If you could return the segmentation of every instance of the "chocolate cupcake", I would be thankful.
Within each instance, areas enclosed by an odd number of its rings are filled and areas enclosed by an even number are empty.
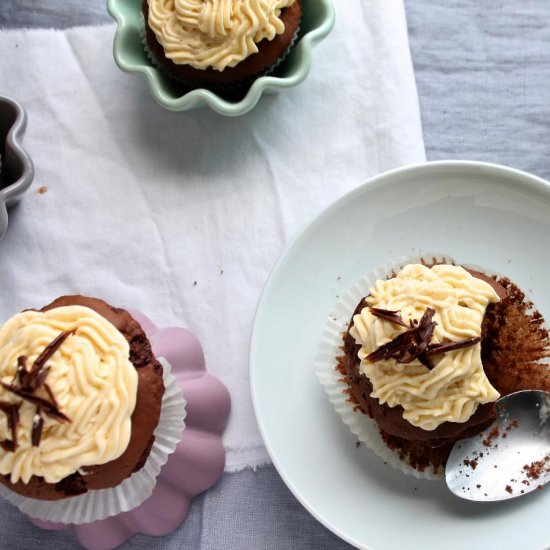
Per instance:
[[[154,432],[159,421],[164,390],[163,368],[153,355],[149,341],[140,326],[128,312],[111,306],[101,300],[79,296],[64,296],[40,310],[28,310],[14,316],[0,328],[0,407],[3,414],[0,420],[0,482],[11,490],[25,497],[43,500],[59,500],[93,491],[116,487],[145,464],[154,441]]]
[[[385,461],[390,453],[402,462],[388,461],[407,472],[422,477],[421,472],[440,473],[455,442],[481,432],[495,420],[495,401],[503,395],[526,388],[549,390],[550,372],[543,361],[549,354],[550,341],[541,315],[534,310],[521,291],[507,279],[488,276],[478,271],[447,264],[419,263],[406,265],[384,277],[369,278],[366,295],[355,302],[350,321],[349,314],[337,367],[343,388],[355,415],[352,420],[341,403],[336,407],[356,434],[362,433],[355,424],[359,415],[374,423],[370,434],[363,437]]]
[[[299,28],[301,16],[301,0],[268,0],[261,2],[246,0],[223,0],[219,2],[208,1],[200,3],[184,0],[169,2],[158,0],[143,0],[142,9],[145,22],[145,41],[149,53],[154,60],[167,74],[192,87],[203,87],[215,89],[247,86],[257,77],[268,73],[284,58],[294,42]]]

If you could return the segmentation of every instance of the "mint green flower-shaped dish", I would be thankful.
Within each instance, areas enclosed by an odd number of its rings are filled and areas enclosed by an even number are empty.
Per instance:
[[[287,57],[270,75],[257,78],[248,90],[237,97],[230,97],[201,88],[190,90],[172,79],[154,65],[145,50],[142,40],[142,29],[141,0],[108,0],[107,5],[109,13],[117,22],[113,51],[116,64],[125,72],[143,74],[147,80],[154,99],[167,109],[174,111],[184,111],[207,105],[219,113],[230,116],[239,116],[251,110],[257,103],[264,92],[268,93],[293,87],[304,80],[311,68],[312,47],[329,34],[335,23],[335,14],[332,0],[302,0],[302,17],[299,35],[294,47]]]

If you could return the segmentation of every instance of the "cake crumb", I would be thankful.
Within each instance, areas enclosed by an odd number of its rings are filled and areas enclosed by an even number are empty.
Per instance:
[[[523,470],[526,472],[526,476],[531,479],[539,479],[540,475],[549,470],[550,466],[548,463],[550,459],[550,454],[541,460],[532,462],[531,464],[527,464],[523,466]]]
[[[223,275],[224,274],[224,270],[222,268],[220,271],[220,275]]]
[[[42,186],[37,189],[37,194],[43,194],[47,192],[48,190],[49,189],[45,186]]]
[[[506,485],[505,489],[508,493],[512,494],[513,492],[513,490],[511,486],[510,485]]]
[[[193,286],[197,286],[197,281],[194,281],[193,284]]]
[[[356,448],[359,448],[361,445],[361,441],[357,441],[355,444]]]
[[[498,426],[495,426],[490,432],[486,439],[482,440],[483,445],[488,447],[492,445],[495,438],[499,437],[500,433],[499,428]]]
[[[506,426],[506,431],[510,431],[513,428],[518,427],[519,423],[517,419],[515,419]]]

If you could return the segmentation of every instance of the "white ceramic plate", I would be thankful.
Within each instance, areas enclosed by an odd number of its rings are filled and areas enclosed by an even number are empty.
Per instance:
[[[531,296],[539,310],[550,320],[550,255],[547,250],[550,239],[550,184],[534,176],[500,166],[469,162],[436,162],[398,170],[376,177],[339,200],[308,225],[284,253],[271,275],[258,306],[251,343],[250,360],[251,391],[258,422],[272,460],[291,491],[310,512],[327,527],[354,546],[378,550],[441,548],[450,549],[478,548],[541,549],[550,547],[550,530],[544,517],[550,508],[550,488],[519,499],[495,504],[462,502],[448,492],[443,482],[419,481],[387,466],[364,446],[356,448],[355,439],[334,410],[314,373],[313,364],[325,323],[339,296],[365,274],[393,259],[423,251],[436,251],[448,254],[460,262],[476,264],[507,275]]]

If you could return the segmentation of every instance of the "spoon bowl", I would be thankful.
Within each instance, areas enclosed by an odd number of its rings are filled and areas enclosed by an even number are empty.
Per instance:
[[[459,441],[455,444],[447,462],[445,474],[447,486],[454,494],[463,499],[475,501],[499,501],[518,497],[543,488],[550,479],[550,393],[531,389],[511,394],[498,400],[496,404],[497,419],[492,425],[479,435]]]

